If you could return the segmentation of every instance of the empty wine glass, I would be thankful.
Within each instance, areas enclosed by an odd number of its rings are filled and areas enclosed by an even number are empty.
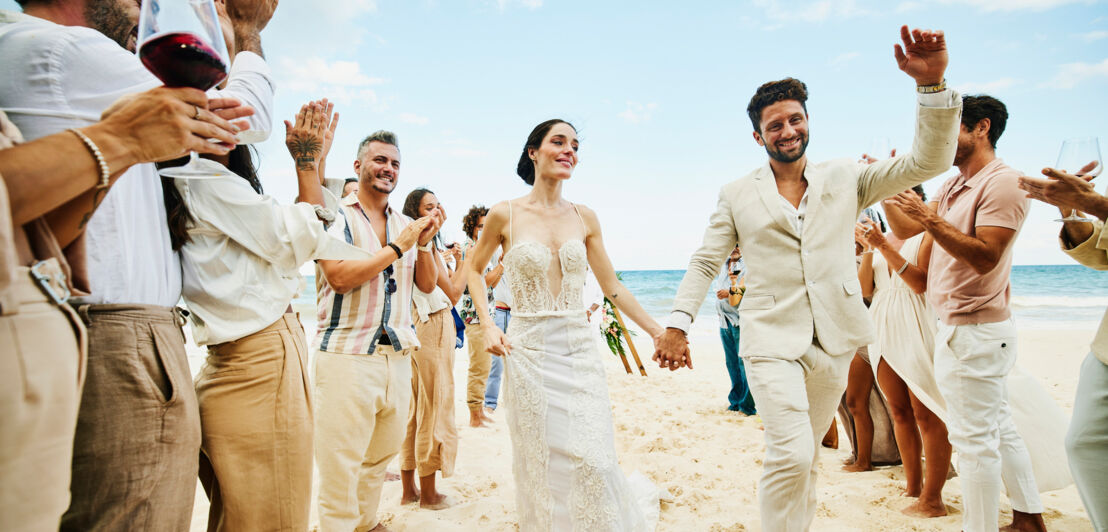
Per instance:
[[[874,137],[871,141],[867,155],[873,159],[880,160],[888,158],[891,152],[891,144],[888,137]]]
[[[230,60],[213,0],[142,0],[138,32],[138,55],[144,66],[168,87],[190,87],[205,91],[215,86],[227,77]],[[184,166],[159,169],[160,176],[192,179],[221,177],[231,174],[221,164],[197,158],[197,153],[192,152],[188,163]]]
[[[1071,174],[1088,178],[1098,176],[1103,168],[1103,164],[1100,152],[1098,139],[1094,137],[1068,139],[1064,141],[1055,168]],[[1077,221],[1092,222],[1091,218],[1079,216],[1077,211],[1071,211],[1071,213],[1063,218],[1055,221]]]

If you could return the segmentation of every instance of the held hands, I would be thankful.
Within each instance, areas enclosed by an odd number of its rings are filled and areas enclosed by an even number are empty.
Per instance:
[[[942,83],[948,62],[948,54],[944,35],[941,30],[926,30],[914,29],[909,32],[908,26],[902,26],[900,31],[903,47],[899,44],[894,45],[894,53],[899,69],[915,79],[918,86],[935,85]]]
[[[392,242],[400,248],[402,252],[406,252],[412,248],[416,243],[419,237],[432,222],[432,216],[424,216],[407,225],[401,232]]]
[[[510,354],[511,346],[506,334],[493,324],[484,325],[484,321],[481,321],[487,343],[486,351],[494,355],[503,357]]]
[[[689,349],[687,337],[682,330],[671,328],[666,328],[659,334],[653,337],[655,348],[655,352],[652,359],[659,364],[659,368],[667,368],[673,371],[685,366],[692,370],[691,353]]]
[[[205,93],[196,89],[159,87],[143,92],[123,97],[102,113],[101,123],[94,126],[106,129],[129,146],[137,162],[159,162],[179,158],[191,151],[201,153],[223,155],[228,153],[237,142],[236,134],[249,127],[245,121],[230,121],[252,115],[254,110],[233,99],[221,98],[209,100]],[[216,139],[218,143],[208,142],[209,138]]]

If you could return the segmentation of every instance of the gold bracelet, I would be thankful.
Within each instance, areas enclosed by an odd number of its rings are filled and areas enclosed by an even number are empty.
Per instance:
[[[104,189],[110,187],[110,178],[111,172],[99,148],[87,135],[75,128],[71,128],[67,130],[78,136],[92,154],[100,170],[100,180],[97,189]]]
[[[917,86],[917,92],[921,94],[932,94],[944,91],[947,87],[945,77],[939,84],[931,85],[921,85]]]

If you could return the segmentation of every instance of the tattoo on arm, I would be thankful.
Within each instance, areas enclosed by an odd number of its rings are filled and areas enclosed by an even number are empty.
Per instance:
[[[98,188],[93,195],[92,208],[82,218],[79,224],[78,228],[79,232],[84,230],[91,218],[91,217],[107,193],[108,188]]]
[[[613,293],[607,297],[610,299],[614,299],[618,298],[618,293]]]
[[[298,134],[288,141],[288,146],[296,163],[297,170],[302,171],[310,171],[316,169],[316,163],[322,150],[322,144],[320,140],[313,136]]]

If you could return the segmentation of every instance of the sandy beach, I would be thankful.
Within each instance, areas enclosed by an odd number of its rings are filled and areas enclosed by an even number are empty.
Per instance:
[[[714,320],[699,320],[691,336],[695,369],[670,372],[646,365],[649,376],[626,375],[619,360],[602,347],[614,417],[617,452],[625,472],[640,471],[674,495],[674,503],[663,503],[658,531],[734,531],[761,530],[755,494],[765,448],[759,419],[725,410],[729,382]],[[455,502],[451,508],[436,512],[400,505],[400,482],[386,482],[381,505],[382,521],[395,531],[469,530],[517,530],[510,442],[502,405],[493,427],[476,429],[468,427],[464,398],[467,358],[464,350],[458,350],[455,364],[456,414],[460,440],[455,475],[439,482],[442,490]],[[900,494],[904,480],[901,467],[886,467],[863,473],[842,473],[839,465],[851,452],[844,434],[840,450],[824,449],[820,456],[819,507],[812,529],[822,531],[959,531],[961,519],[961,492],[957,478],[947,483],[943,494],[951,514],[942,518],[922,520],[905,517],[898,511],[910,501]],[[1095,327],[1079,330],[1023,329],[1019,338],[1019,365],[1042,382],[1067,415],[1071,411],[1078,368],[1088,349]],[[1092,530],[1076,489],[1072,486],[1043,495],[1046,523],[1051,530],[1074,532]],[[205,530],[208,503],[198,484],[192,531]],[[196,372],[203,361],[203,351],[189,344],[190,363]],[[635,342],[645,360],[651,351],[650,341],[640,334]],[[309,338],[314,335],[314,323],[309,312],[302,312]],[[1010,517],[1011,508],[1002,497],[1002,524]],[[397,472],[395,461],[389,470]]]

